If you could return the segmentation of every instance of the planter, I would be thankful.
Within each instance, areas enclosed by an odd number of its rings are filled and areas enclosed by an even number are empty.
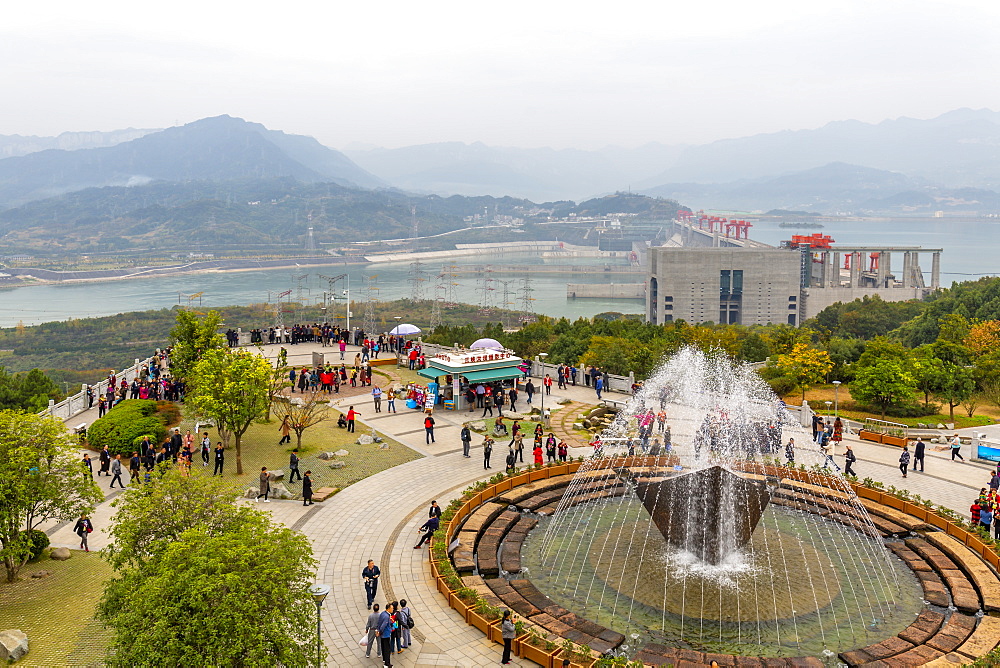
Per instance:
[[[861,429],[863,430],[859,430],[858,435],[861,440],[866,440],[874,442],[881,443],[882,441],[882,434],[875,432],[865,430]]]
[[[489,631],[491,622],[474,610],[470,608],[467,618],[468,623],[481,630],[489,636]]]
[[[529,482],[547,479],[549,476],[548,471],[544,468],[536,471],[532,471],[528,474],[529,478]]]
[[[892,436],[884,434],[883,433],[881,442],[884,444],[897,446],[898,447],[902,447],[908,443],[908,439],[904,437]]]
[[[541,666],[550,667],[553,663],[553,653],[562,651],[558,649],[552,650],[545,650],[544,645],[534,646],[525,640],[519,643],[517,655],[520,657],[533,661]]]
[[[457,611],[468,623],[470,615],[475,613],[471,612],[471,606],[454,594],[450,594],[449,597],[451,607]]]

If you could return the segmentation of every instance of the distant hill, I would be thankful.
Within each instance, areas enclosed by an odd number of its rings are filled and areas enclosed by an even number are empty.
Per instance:
[[[902,118],[871,124],[853,120],[833,122],[817,129],[761,134],[684,148],[673,163],[640,185],[650,188],[677,182],[716,183],[771,177],[813,169],[835,161],[901,173],[910,177],[927,179],[947,187],[979,187],[994,189],[1000,188],[1000,111],[959,109],[928,120]]]
[[[112,146],[144,136],[158,130],[152,129],[140,129],[128,128],[106,132],[95,131],[73,132],[65,132],[53,137],[10,135],[0,135],[0,159],[8,157],[14,157],[49,149],[74,150]]]
[[[679,154],[682,148],[651,144],[635,149],[611,147],[595,151],[544,148],[532,149],[488,146],[482,143],[449,142],[411,146],[396,149],[370,148],[355,150],[346,149],[345,153],[362,167],[399,188],[417,192],[466,195],[503,194],[540,201],[551,200],[578,200],[620,190],[659,171]]]
[[[367,187],[384,185],[382,181],[363,170],[342,154],[321,145],[312,138],[285,134],[237,118],[219,116],[155,132],[110,147],[73,150],[46,150],[0,160],[0,208],[7,208],[35,200],[92,187],[136,185],[158,180],[175,182],[192,181],[219,181],[289,177],[305,183],[326,182]]]

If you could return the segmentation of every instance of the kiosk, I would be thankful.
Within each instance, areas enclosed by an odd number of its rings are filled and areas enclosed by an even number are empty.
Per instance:
[[[477,350],[457,350],[443,351],[432,357],[426,357],[427,368],[418,370],[418,374],[439,384],[438,402],[443,404],[446,409],[459,409],[468,407],[464,398],[464,390],[471,384],[502,382],[506,385],[511,385],[524,375],[521,359],[508,350],[481,349]]]

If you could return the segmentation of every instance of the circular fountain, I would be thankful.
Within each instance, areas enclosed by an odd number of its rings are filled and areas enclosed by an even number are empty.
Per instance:
[[[904,563],[889,551],[852,488],[752,369],[720,356],[685,349],[666,362],[601,435],[602,449],[577,471],[551,516],[543,517],[524,540],[520,561],[533,586],[556,605],[627,638],[615,651],[626,656],[648,647],[688,648],[702,652],[769,657],[815,657],[821,661],[844,651],[878,642],[905,629],[923,608],[920,584]],[[661,431],[654,414],[666,411],[670,430]],[[794,438],[794,464],[787,461],[785,443]]]

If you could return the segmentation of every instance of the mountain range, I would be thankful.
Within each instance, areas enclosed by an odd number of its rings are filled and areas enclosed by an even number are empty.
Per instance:
[[[624,190],[677,200],[693,208],[753,210],[788,209],[822,213],[901,215],[943,211],[975,215],[1000,212],[1000,113],[989,110],[959,109],[928,120],[901,118],[872,124],[853,120],[833,122],[816,129],[762,134],[695,145],[648,144],[637,148],[607,147],[597,150],[498,147],[451,142],[390,149],[355,146],[336,151],[307,136],[287,134],[238,118],[219,116],[161,130],[129,129],[106,133],[65,133],[56,137],[0,136],[0,211],[93,188],[155,185],[158,198],[167,184],[192,184],[187,193],[273,191],[274,183],[331,184],[336,187],[402,191],[414,195],[506,196],[530,202],[577,201]],[[247,185],[260,180],[261,188]]]

